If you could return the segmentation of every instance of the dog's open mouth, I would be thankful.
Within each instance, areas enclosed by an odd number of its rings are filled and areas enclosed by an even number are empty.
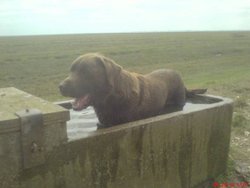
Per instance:
[[[76,98],[75,99],[72,103],[72,106],[73,110],[79,111],[84,109],[88,107],[89,105],[90,107],[91,98],[89,94],[83,96],[82,97]]]

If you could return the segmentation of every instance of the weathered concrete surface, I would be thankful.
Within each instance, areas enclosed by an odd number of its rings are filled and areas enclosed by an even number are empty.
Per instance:
[[[52,104],[42,99],[33,96],[29,94],[14,88],[2,88],[0,91],[0,188],[5,188],[20,187],[20,177],[23,167],[24,158],[24,154],[22,150],[22,143],[23,139],[21,135],[21,130],[20,119],[14,114],[18,111],[25,109],[36,108],[40,110],[43,114],[43,130],[44,142],[42,147],[45,153],[49,153],[51,151],[56,147],[67,141],[66,126],[66,122],[69,118],[69,114],[68,111],[58,106]]]
[[[36,187],[42,184],[46,187],[98,187],[102,188],[115,187],[143,187],[148,188],[157,187],[192,187],[205,180],[216,176],[225,170],[227,157],[230,131],[230,125],[232,109],[230,104],[224,104],[204,110],[184,114],[180,113],[176,113],[169,115],[165,115],[109,129],[97,131],[94,135],[84,139],[70,142],[63,147],[59,148],[52,154],[53,158],[48,160],[50,162],[36,173],[34,170],[27,171],[22,176],[30,181],[24,181],[23,187]]]
[[[222,99],[215,103],[188,110],[155,117],[97,131],[85,138],[73,140],[55,147],[46,153],[46,163],[40,166],[24,170],[20,167],[18,168],[18,176],[14,178],[20,183],[12,185],[12,187],[31,188],[48,188],[52,187],[61,188],[79,188],[83,187],[90,188],[176,188],[184,188],[195,187],[202,182],[215,177],[224,171],[226,167],[230,136],[230,128],[232,113],[232,101],[227,99]],[[8,184],[3,184],[0,187],[11,187],[12,181],[8,180]],[[204,100],[210,97],[203,97]]]

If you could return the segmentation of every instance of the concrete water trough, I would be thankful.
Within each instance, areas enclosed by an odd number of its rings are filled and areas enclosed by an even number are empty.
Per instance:
[[[92,108],[79,112],[74,112],[63,107],[70,107],[69,103],[61,103],[62,107],[13,88],[2,88],[0,92],[0,188],[7,188],[18,187],[23,188],[132,188],[179,188],[204,187],[204,182],[209,182],[225,171],[228,155],[230,136],[230,130],[232,114],[232,103],[230,99],[206,95],[200,95],[190,99],[182,111],[161,115],[104,129],[96,129],[97,119]]]

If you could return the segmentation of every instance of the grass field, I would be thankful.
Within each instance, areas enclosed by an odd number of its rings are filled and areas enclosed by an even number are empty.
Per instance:
[[[64,99],[60,96],[57,87],[60,81],[67,76],[71,62],[79,55],[89,52],[100,52],[114,59],[115,61],[131,71],[146,73],[158,68],[171,68],[180,72],[188,88],[204,87],[208,88],[208,93],[218,95],[229,97],[235,99],[235,110],[233,124],[233,128],[231,150],[231,156],[244,160],[249,159],[250,153],[250,136],[246,136],[250,129],[250,32],[193,32],[183,33],[141,33],[119,34],[97,34],[75,35],[33,36],[11,37],[0,37],[0,88],[13,86],[51,101]]]
[[[144,73],[148,72],[158,68],[170,68],[178,70],[183,76],[185,83],[190,87],[207,87],[211,89],[221,88],[226,91],[222,91],[226,96],[229,91],[230,95],[234,95],[234,90],[239,90],[250,89],[246,85],[250,79],[250,32],[191,32],[189,33],[147,33],[125,34],[105,34],[71,35],[40,36],[18,37],[0,37],[0,87],[4,87],[13,86],[49,100],[57,100],[61,98],[57,88],[58,83],[67,76],[70,64],[78,55],[90,52],[100,52],[114,59],[120,64],[129,70]]]

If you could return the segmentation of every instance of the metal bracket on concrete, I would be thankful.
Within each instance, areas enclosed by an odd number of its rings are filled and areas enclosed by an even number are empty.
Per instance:
[[[41,111],[37,109],[25,109],[15,113],[19,118],[20,119],[21,129],[21,144],[22,150],[23,164],[23,168],[25,169],[33,167],[39,165],[43,164],[45,160],[44,149],[44,136],[43,117]]]

